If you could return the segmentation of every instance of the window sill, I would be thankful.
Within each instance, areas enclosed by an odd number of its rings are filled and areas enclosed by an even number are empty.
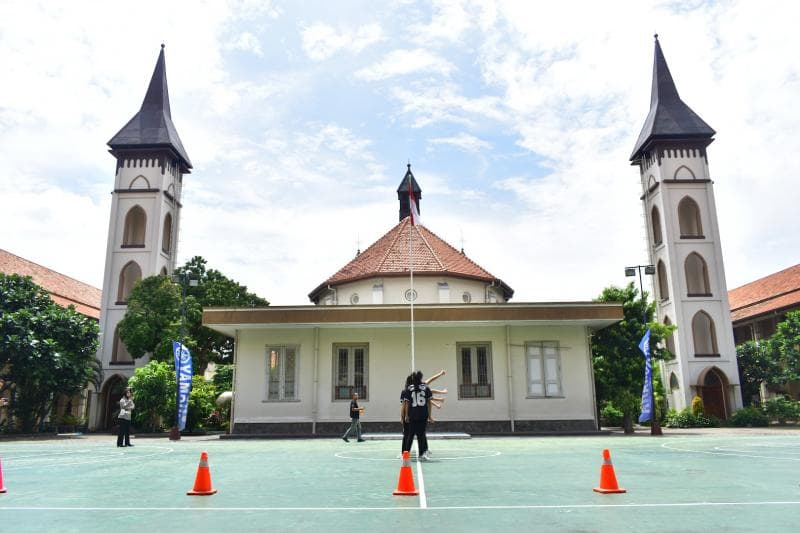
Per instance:
[[[458,400],[460,401],[465,400],[463,401],[476,400],[492,400],[495,398],[491,397],[459,397]]]
[[[680,239],[696,239],[694,240],[703,239],[707,238],[703,235],[682,235],[681,234]]]
[[[116,305],[126,306],[127,304],[127,302],[125,301],[116,301],[115,304]]]
[[[713,297],[712,293],[687,293],[687,297],[693,298],[700,297]]]
[[[563,395],[553,395],[551,396],[526,396],[526,399],[537,400],[558,399],[564,399],[567,397]]]
[[[697,353],[693,355],[696,358],[720,358],[722,354],[717,353],[705,354],[699,354]]]
[[[144,249],[146,245],[144,244],[122,244],[121,247],[123,249]]]

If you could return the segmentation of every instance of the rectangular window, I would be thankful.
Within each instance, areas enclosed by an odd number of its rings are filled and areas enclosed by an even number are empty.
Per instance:
[[[481,343],[477,344],[457,344],[458,356],[458,381],[459,399],[493,398],[492,383],[492,370],[491,347],[490,343]]]
[[[438,283],[438,291],[439,303],[450,303],[450,292],[448,283]]]
[[[351,400],[353,393],[358,393],[360,399],[368,400],[368,344],[354,344],[350,345],[338,344],[333,346],[333,374],[334,378],[333,389],[334,400]]]
[[[383,284],[377,284],[373,285],[372,292],[372,304],[383,304]]]
[[[266,351],[267,383],[267,401],[292,401],[298,399],[297,389],[298,373],[298,346],[267,346]]]
[[[526,353],[528,376],[528,397],[562,397],[560,354],[558,342],[554,341],[542,341],[526,343]]]

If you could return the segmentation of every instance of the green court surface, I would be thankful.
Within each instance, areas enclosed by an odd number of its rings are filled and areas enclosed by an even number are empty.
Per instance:
[[[339,440],[194,440],[136,439],[134,448],[117,449],[111,436],[51,441],[0,441],[5,494],[0,494],[0,531],[368,531],[407,531],[411,528],[452,531],[638,531],[800,531],[800,433],[780,435],[717,434],[696,436],[632,437],[521,437],[431,441],[432,462],[411,463],[419,496],[391,496],[400,475],[399,441],[371,441],[347,444]],[[602,495],[591,490],[599,484],[603,448],[610,449],[617,480],[628,493]],[[206,497],[190,497],[201,451],[208,451],[212,483],[218,494]]]

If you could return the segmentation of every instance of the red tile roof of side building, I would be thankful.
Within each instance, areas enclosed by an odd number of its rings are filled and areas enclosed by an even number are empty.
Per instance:
[[[800,264],[794,266],[731,290],[728,293],[731,311],[731,317],[733,322],[751,318],[776,311],[785,310],[800,306]]]
[[[73,304],[76,310],[86,316],[99,320],[102,290],[62,274],[0,249],[0,272],[8,274],[17,274],[31,277],[33,281],[47,291],[54,302],[65,307]]]
[[[436,275],[446,274],[457,277],[497,283],[502,288],[506,301],[513,296],[513,289],[481,267],[435,234],[423,226],[410,224],[410,217],[406,217],[388,232],[337,272],[314,289],[308,296],[312,301],[316,301],[322,291],[329,285],[336,285],[374,277],[404,276],[409,275],[409,236],[413,233],[413,248],[411,254],[415,276]]]

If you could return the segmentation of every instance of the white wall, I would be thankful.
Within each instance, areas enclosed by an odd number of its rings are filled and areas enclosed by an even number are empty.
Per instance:
[[[580,326],[510,326],[508,339],[505,325],[415,328],[415,366],[429,376],[444,368],[448,373],[433,384],[434,388],[448,388],[447,400],[441,410],[433,409],[436,420],[510,420],[509,410],[507,351],[509,343],[515,419],[542,420],[593,419],[595,414],[589,351],[584,328]],[[240,330],[237,354],[235,423],[297,422],[314,420],[313,398],[315,356],[319,383],[316,421],[345,421],[348,417],[348,400],[332,400],[333,344],[338,343],[365,343],[369,345],[368,398],[359,401],[366,409],[364,421],[393,421],[399,419],[399,394],[410,371],[410,330],[405,327],[381,328],[318,328],[318,356],[315,350],[315,331],[310,328]],[[559,341],[561,354],[563,398],[527,398],[525,341]],[[487,342],[491,343],[493,399],[458,399],[458,371],[457,342]],[[266,345],[299,345],[299,401],[266,402]]]

